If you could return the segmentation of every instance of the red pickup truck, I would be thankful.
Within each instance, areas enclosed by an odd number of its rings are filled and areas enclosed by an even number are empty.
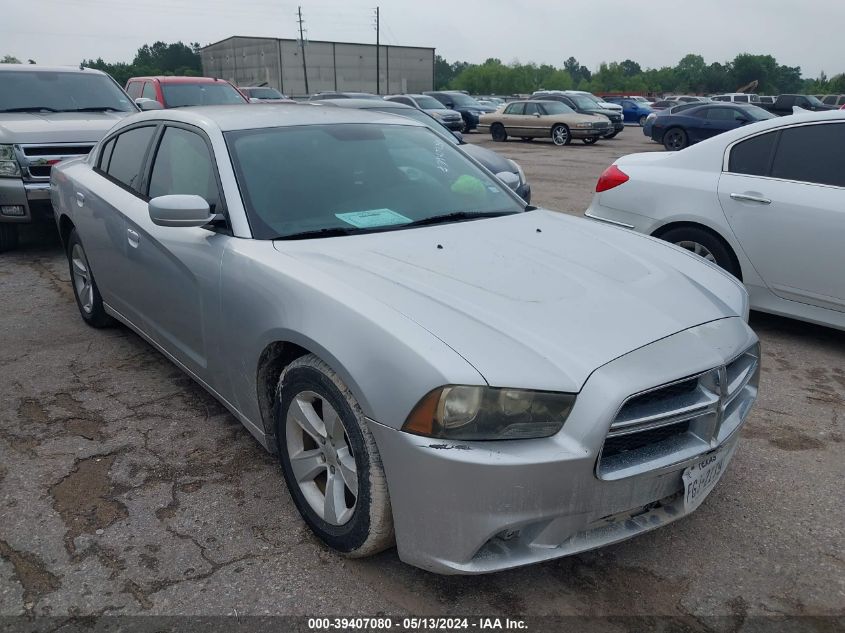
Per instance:
[[[223,105],[248,103],[247,98],[231,84],[226,80],[204,77],[176,76],[151,76],[149,77],[134,77],[128,80],[126,87],[126,91],[133,100],[146,99],[157,101],[165,108],[206,105]]]

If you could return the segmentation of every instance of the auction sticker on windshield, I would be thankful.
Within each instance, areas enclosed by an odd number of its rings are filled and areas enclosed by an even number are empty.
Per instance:
[[[684,471],[683,478],[685,491],[684,506],[687,513],[691,512],[699,506],[719,480],[732,456],[736,442],[731,447],[717,451],[703,457]]]
[[[409,223],[412,220],[388,208],[363,211],[340,213],[335,214],[335,217],[357,228],[369,228]]]

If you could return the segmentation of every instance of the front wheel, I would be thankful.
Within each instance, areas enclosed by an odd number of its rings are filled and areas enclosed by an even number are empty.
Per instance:
[[[312,531],[328,546],[352,557],[369,556],[390,547],[394,540],[392,516],[386,480],[378,450],[363,413],[353,395],[335,372],[315,355],[309,354],[294,361],[282,372],[277,387],[275,418],[278,452],[288,489],[299,512]]]
[[[491,135],[493,140],[497,142],[503,142],[507,140],[508,136],[506,130],[503,125],[499,123],[495,123],[491,128]]]
[[[592,145],[596,143],[598,139],[598,137],[588,137],[583,139],[583,143],[586,145]]]
[[[678,151],[684,149],[688,144],[688,138],[686,132],[680,128],[671,128],[664,133],[663,142],[664,148],[669,151]]]
[[[703,229],[692,226],[673,228],[658,237],[683,248],[721,267],[736,277],[740,279],[740,271],[730,247],[708,230]]]
[[[605,139],[611,139],[618,135],[618,131],[614,130],[613,132],[609,133],[604,136]]]
[[[101,328],[113,325],[114,321],[112,317],[106,313],[101,296],[92,272],[86,253],[75,228],[69,234],[67,242],[67,256],[69,265],[71,281],[75,298],[81,317],[90,327]]]
[[[0,223],[0,253],[16,249],[19,241],[18,236],[18,224]]]
[[[559,146],[568,145],[571,143],[571,135],[568,127],[562,124],[558,124],[553,127],[551,131],[551,137],[554,144]]]

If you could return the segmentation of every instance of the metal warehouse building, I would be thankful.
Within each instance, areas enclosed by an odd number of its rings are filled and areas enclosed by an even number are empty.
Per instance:
[[[383,45],[379,47],[379,64],[380,86],[377,86],[376,46],[372,44],[308,41],[305,47],[305,54],[308,85],[307,91],[303,68],[301,48],[298,40],[233,36],[202,48],[201,53],[203,72],[206,76],[221,78],[241,86],[266,84],[294,97],[322,91],[358,91],[385,94],[432,90],[434,81],[434,48]]]

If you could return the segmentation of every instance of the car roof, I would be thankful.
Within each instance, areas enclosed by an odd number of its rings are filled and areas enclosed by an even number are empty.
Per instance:
[[[226,83],[230,83],[225,80],[217,78],[188,76],[137,76],[129,79],[128,81],[139,80],[156,80],[162,83]]]
[[[148,111],[122,119],[120,127],[145,120],[166,120],[191,124],[206,129],[218,129],[222,132],[253,129],[315,125],[358,123],[372,123],[425,126],[409,118],[382,113],[368,112],[356,108],[344,107],[327,107],[310,103],[296,104],[274,104],[273,103],[232,105],[200,106]]]
[[[397,102],[382,100],[378,101],[371,99],[357,99],[352,98],[348,99],[341,99],[317,100],[309,102],[312,104],[325,105],[333,107],[367,109],[381,108],[386,107],[400,109],[407,109],[411,110],[416,109],[411,106]]]
[[[74,66],[42,66],[34,64],[26,64],[0,63],[0,71],[39,72],[47,72],[58,73],[56,72],[83,74],[91,74],[106,75],[105,72],[93,68]]]

